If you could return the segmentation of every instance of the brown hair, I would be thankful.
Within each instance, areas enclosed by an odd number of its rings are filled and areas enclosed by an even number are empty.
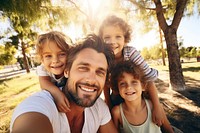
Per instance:
[[[119,92],[118,84],[118,80],[122,75],[125,72],[130,74],[134,76],[134,78],[140,80],[142,84],[143,83],[143,84],[146,83],[142,81],[145,81],[142,78],[142,76],[140,72],[134,64],[129,60],[127,61],[122,61],[116,64],[112,69],[111,74],[111,78],[110,82],[111,84],[111,88],[115,91]]]
[[[128,25],[128,23],[123,20],[124,19],[118,17],[114,15],[110,15],[112,16],[108,16],[102,23],[99,29],[99,35],[102,39],[103,35],[103,31],[105,27],[110,26],[119,26],[119,28],[121,28],[124,33],[125,43],[126,43],[130,42],[131,38],[131,36],[132,30],[130,25]]]
[[[112,50],[111,46],[103,42],[103,40],[98,36],[94,34],[89,34],[87,37],[78,42],[75,46],[76,47],[71,48],[68,55],[67,66],[66,66],[68,70],[70,70],[73,63],[80,51],[86,48],[90,48],[93,49],[99,53],[103,53],[105,56],[107,61],[108,67],[107,75],[106,80],[108,79],[108,74],[110,71],[111,66],[112,68],[114,58],[114,54]]]
[[[56,43],[58,47],[67,53],[68,53],[69,49],[72,45],[72,42],[70,38],[62,33],[57,31],[53,31],[43,34],[39,35],[37,40],[36,47],[36,53],[37,59],[40,63],[42,59],[42,55],[43,47],[45,43],[49,43],[50,41]]]

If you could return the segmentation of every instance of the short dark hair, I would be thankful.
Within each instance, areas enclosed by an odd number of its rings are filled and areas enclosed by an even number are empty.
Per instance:
[[[125,61],[122,61],[118,63],[114,66],[113,67],[111,71],[111,81],[110,79],[111,84],[111,88],[116,91],[119,92],[118,84],[118,80],[122,75],[124,72],[129,73],[134,76],[134,78],[139,80],[142,81],[142,77],[138,70],[136,68],[134,64],[129,60]]]
[[[108,66],[108,71],[106,80],[107,78],[108,80],[108,73],[110,72],[110,68],[112,67],[114,59],[114,54],[112,50],[111,46],[103,42],[103,40],[98,36],[94,34],[88,34],[90,35],[86,35],[88,36],[76,44],[73,48],[70,49],[68,56],[67,64],[66,66],[68,70],[70,70],[74,61],[75,60],[78,53],[82,50],[86,48],[90,48],[93,49],[99,53],[103,53],[105,56],[107,60]]]

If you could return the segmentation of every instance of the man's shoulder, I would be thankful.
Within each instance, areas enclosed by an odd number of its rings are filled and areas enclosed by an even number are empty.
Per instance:
[[[87,109],[93,112],[94,111],[96,113],[105,112],[109,111],[109,110],[107,105],[103,99],[99,97],[94,104],[94,105],[88,108]]]

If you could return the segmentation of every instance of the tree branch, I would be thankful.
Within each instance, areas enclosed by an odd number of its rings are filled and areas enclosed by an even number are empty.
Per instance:
[[[73,4],[77,10],[81,12],[83,14],[88,18],[90,17],[76,5],[76,3],[71,0],[66,0],[69,2]]]
[[[164,16],[162,5],[161,1],[159,0],[153,0],[156,7],[156,14],[158,21],[159,25],[164,32],[168,26],[166,22],[166,20]]]
[[[176,8],[176,12],[175,12],[173,20],[171,26],[176,29],[178,29],[178,27],[183,16],[184,10],[186,6],[188,0],[177,0]]]

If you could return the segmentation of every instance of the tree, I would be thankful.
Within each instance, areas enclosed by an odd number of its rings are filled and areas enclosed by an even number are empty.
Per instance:
[[[194,8],[194,4],[196,1],[197,5],[197,7],[200,11],[200,7],[199,5],[200,1],[194,0],[189,0],[191,1],[185,0],[179,0],[173,1],[169,0],[165,0],[161,2],[161,0],[146,1],[140,0],[139,1],[133,0],[128,0],[135,5],[140,8],[140,14],[145,14],[146,16],[153,15],[153,13],[155,13],[159,26],[162,30],[163,31],[167,47],[167,51],[169,64],[170,84],[171,88],[178,91],[182,91],[185,90],[185,83],[184,79],[181,65],[180,60],[180,56],[178,48],[177,33],[178,28],[182,18],[184,15],[184,10],[186,10],[185,15],[192,15]]]
[[[0,52],[1,50],[0,55],[0,65],[8,65],[16,63],[16,60],[14,56],[16,52],[16,51],[15,47],[10,44],[11,43],[6,43],[6,45],[5,46],[1,45],[0,46]]]
[[[34,45],[33,41],[34,41],[37,34],[37,28],[41,27],[41,22],[45,25],[46,29],[52,29],[53,26],[55,26],[56,22],[60,22],[60,20],[64,20],[64,22],[69,22],[69,19],[67,19],[67,14],[68,8],[64,8],[56,7],[51,6],[51,0],[33,0],[35,1],[19,0],[18,1],[12,0],[7,1],[3,0],[0,0],[0,11],[3,11],[3,15],[8,17],[13,28],[17,34],[10,38],[13,40],[13,44],[16,48],[20,48],[23,56],[23,62],[27,72],[28,73],[30,72],[29,68],[29,64],[27,58],[27,54],[30,48]],[[42,21],[39,20],[44,20]]]

